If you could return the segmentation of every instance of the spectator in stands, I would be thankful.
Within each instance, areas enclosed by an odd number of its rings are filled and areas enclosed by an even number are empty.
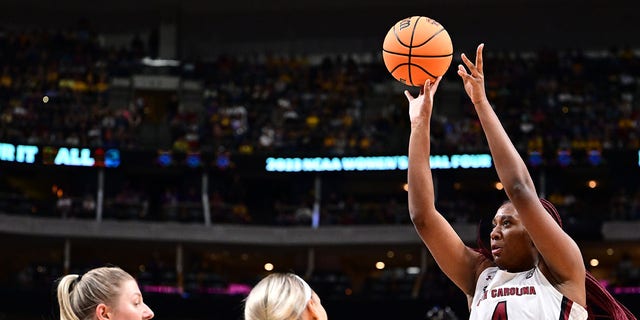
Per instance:
[[[251,291],[246,299],[244,312],[245,320],[287,320],[310,319],[324,320],[328,319],[326,312],[320,301],[318,296],[303,279],[296,275],[291,273],[273,273],[262,279]]]
[[[64,193],[56,200],[56,209],[58,214],[63,218],[69,218],[72,216],[73,208],[73,200],[68,194]]]
[[[547,200],[539,199],[527,167],[504,129],[486,95],[481,44],[477,50],[475,63],[471,62],[463,53],[462,60],[466,66],[459,65],[457,74],[462,78],[465,90],[474,106],[489,145],[498,175],[510,200],[499,208],[493,219],[494,227],[491,232],[491,252],[482,248],[475,250],[467,247],[435,207],[435,192],[430,169],[430,123],[434,96],[441,78],[432,83],[427,81],[417,99],[405,91],[410,106],[409,111],[411,126],[408,175],[409,191],[409,209],[415,228],[445,274],[467,295],[470,311],[470,319],[507,318],[528,319],[554,318],[573,319],[586,319],[595,317],[593,307],[597,307],[614,319],[636,319],[630,311],[620,304],[586,271],[580,250],[574,241],[562,229],[562,223],[556,209]],[[518,294],[500,294],[505,291]]]
[[[94,197],[91,193],[87,192],[85,192],[85,194],[82,200],[81,207],[81,214],[80,214],[82,218],[90,218],[94,216],[95,216],[96,204],[97,206],[96,201]]]
[[[60,311],[60,320],[96,320],[119,319],[150,319],[154,317],[153,311],[145,304],[135,279],[125,271],[117,267],[102,267],[93,269],[82,275],[73,274],[67,275],[60,279],[57,288],[57,295]]]
[[[624,286],[633,286],[638,285],[639,276],[640,268],[636,267],[633,261],[631,254],[628,252],[623,252],[620,260],[617,264],[614,270],[614,275],[616,279],[617,285]]]

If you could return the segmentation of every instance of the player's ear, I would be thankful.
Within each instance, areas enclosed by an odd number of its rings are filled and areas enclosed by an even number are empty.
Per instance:
[[[315,320],[318,319],[323,319],[323,307],[322,307],[318,297],[317,297],[315,293],[313,293],[312,297],[307,304],[306,308],[309,314],[310,318]]]
[[[96,308],[96,314],[95,312],[96,318],[96,319],[101,320],[110,320],[111,318],[110,312],[109,311],[109,307],[104,304],[105,303],[100,303]]]
[[[309,313],[310,317],[310,319],[314,319],[314,320],[319,318],[319,312],[317,304],[312,298],[307,304],[306,308]]]

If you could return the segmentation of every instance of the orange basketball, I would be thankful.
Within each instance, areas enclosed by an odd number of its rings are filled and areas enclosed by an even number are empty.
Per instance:
[[[407,85],[414,86],[422,86],[428,78],[434,80],[445,73],[451,64],[453,53],[452,41],[448,33],[442,25],[435,20],[422,16],[412,16],[396,23],[388,32],[384,40],[382,54],[385,66],[394,78]]]

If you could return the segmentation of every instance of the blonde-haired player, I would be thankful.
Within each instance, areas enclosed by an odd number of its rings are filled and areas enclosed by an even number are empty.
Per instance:
[[[60,311],[60,320],[113,320],[117,319],[126,320],[147,320],[154,317],[154,313],[144,302],[136,281],[130,274],[117,267],[101,267],[90,270],[83,275],[73,274],[67,275],[61,278],[57,286],[57,295]]]
[[[252,289],[245,302],[245,311],[244,309],[245,320],[327,320],[327,314],[318,296],[303,279],[296,275],[291,273],[273,273],[264,278]]]

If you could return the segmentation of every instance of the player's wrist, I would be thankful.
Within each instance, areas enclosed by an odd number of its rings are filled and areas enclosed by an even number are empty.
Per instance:
[[[472,102],[474,105],[475,106],[479,106],[485,103],[489,104],[488,98],[485,96],[480,98],[472,100]]]

